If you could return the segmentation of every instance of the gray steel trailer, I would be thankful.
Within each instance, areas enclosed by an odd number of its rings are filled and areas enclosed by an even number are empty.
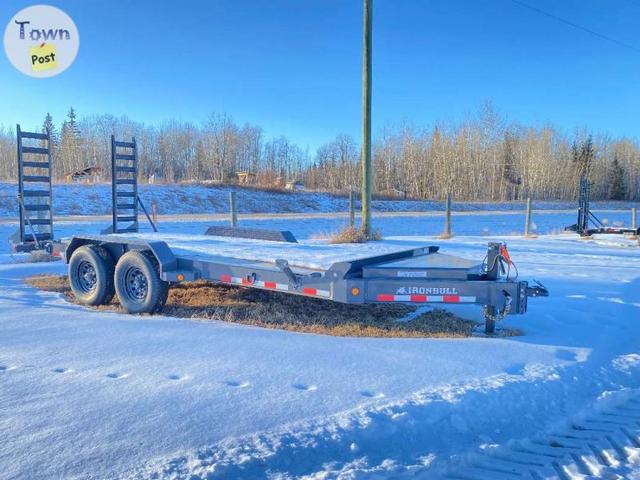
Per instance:
[[[526,313],[528,296],[547,296],[547,290],[540,284],[531,286],[526,282],[504,277],[504,264],[511,261],[501,243],[489,243],[485,260],[479,263],[440,253],[437,246],[429,246],[335,263],[327,269],[290,265],[286,259],[279,259],[274,262],[219,256],[206,257],[186,254],[165,241],[122,235],[73,236],[66,250],[65,257],[69,267],[69,277],[72,290],[82,304],[96,305],[108,303],[116,293],[119,301],[129,313],[152,313],[160,310],[166,301],[169,284],[200,279],[214,282],[269,290],[351,304],[407,303],[414,304],[475,304],[483,306],[487,333],[493,333],[496,321],[508,314]]]

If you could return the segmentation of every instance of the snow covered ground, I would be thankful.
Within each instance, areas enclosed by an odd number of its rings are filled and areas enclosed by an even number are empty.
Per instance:
[[[293,218],[279,218],[268,215],[255,215],[250,218],[240,218],[240,226],[250,228],[262,228],[292,231],[297,239],[305,239],[326,237],[348,225],[348,218],[344,216],[333,216],[319,217],[308,214],[301,214]],[[453,215],[452,226],[454,235],[477,236],[516,235],[524,230],[525,217],[524,213],[502,212],[483,213],[477,212],[458,212]],[[414,236],[437,235],[443,231],[444,224],[443,215],[398,213],[374,214],[374,228],[385,236]],[[178,232],[188,234],[203,234],[209,225],[228,225],[228,220],[219,217],[194,220],[186,216],[177,216],[168,221],[160,217],[159,227],[162,232]],[[532,232],[540,234],[549,234],[561,232],[565,226],[575,223],[576,219],[575,213],[546,211],[533,213]],[[101,220],[65,221],[56,221],[54,228],[57,238],[69,237],[75,234],[96,234],[110,225],[110,217]],[[0,253],[7,253],[11,250],[6,240],[17,230],[17,221],[0,221]],[[600,214],[601,219],[611,225],[629,224],[630,214],[625,211],[608,211]],[[151,231],[150,226],[141,218],[141,231]]]
[[[23,277],[36,273],[65,271],[65,265],[15,263],[16,257],[0,255],[0,478],[167,478],[440,478],[443,474],[476,479],[466,469],[479,450],[489,445],[511,448],[514,441],[548,433],[582,412],[593,412],[608,404],[640,398],[640,249],[636,243],[616,236],[583,241],[572,235],[550,235],[531,240],[505,236],[511,230],[489,231],[500,236],[465,236],[446,241],[417,234],[433,229],[424,218],[379,219],[377,225],[388,237],[382,242],[367,245],[368,252],[408,248],[418,245],[440,244],[442,251],[481,260],[488,240],[506,240],[523,279],[540,279],[550,290],[551,297],[531,300],[528,314],[510,317],[505,324],[524,330],[524,336],[507,338],[433,339],[387,339],[337,338],[159,316],[132,316],[88,310],[68,303],[55,294],[39,292],[23,283]],[[325,227],[316,220],[273,221],[275,228],[291,228],[310,253],[335,249],[337,254],[314,257],[320,266],[355,246],[327,247],[311,238]],[[623,478],[640,478],[637,451],[618,465]],[[165,224],[164,231],[202,232],[202,222]],[[483,217],[468,215],[459,226],[481,233]],[[62,225],[63,232],[83,231],[95,233],[101,224]],[[480,321],[482,315],[476,307],[459,306],[457,313]],[[0,225],[0,244],[4,244],[11,225]],[[485,478],[502,478],[498,471]],[[628,425],[632,434],[640,425]]]
[[[154,202],[160,214],[212,214],[228,212],[229,191],[233,190],[237,191],[239,213],[299,213],[322,212],[344,212],[348,210],[348,199],[320,192],[269,192],[243,188],[193,184],[164,185],[160,184],[150,185],[139,185],[139,194],[149,209]],[[55,184],[53,188],[54,206],[54,215],[102,215],[111,213],[111,184],[88,185],[84,184]],[[444,211],[443,201],[385,200],[375,200],[372,204],[373,211],[384,212],[407,212]],[[504,211],[525,210],[524,202],[454,202],[454,208],[459,211],[500,210]],[[0,217],[15,217],[17,213],[17,184],[0,182]],[[535,201],[535,208],[546,210],[573,210],[577,208],[576,202],[563,202]],[[592,202],[592,210],[628,210],[639,203],[623,202]]]

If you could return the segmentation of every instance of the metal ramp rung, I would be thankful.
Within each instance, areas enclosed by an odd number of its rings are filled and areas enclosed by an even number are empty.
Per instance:
[[[35,237],[38,241],[41,241],[52,240],[52,235],[49,233],[37,233],[36,232]],[[34,240],[34,234],[30,232],[26,232],[25,235],[25,242],[33,242]]]
[[[51,196],[49,191],[41,190],[23,190],[23,197],[47,197]]]
[[[50,168],[50,162],[42,162],[28,161],[24,161],[21,163],[22,167],[33,168]]]
[[[134,209],[136,208],[135,204],[116,204],[116,209],[119,210],[129,210]]]
[[[48,155],[49,153],[49,149],[47,148],[35,147],[22,147],[22,153],[25,154],[35,154]]]
[[[116,160],[122,160],[131,161],[135,161],[136,159],[135,155],[127,154],[116,154],[115,157]]]
[[[135,198],[136,197],[136,193],[134,192],[116,192],[116,196],[119,197]]]
[[[118,166],[115,168],[116,172],[125,172],[134,173],[136,172],[136,168],[134,167],[126,167]]]
[[[134,179],[116,179],[116,183],[119,185],[134,185],[136,184],[136,180]]]
[[[28,176],[27,175],[23,176],[23,182],[42,183],[49,183],[51,180],[49,176],[34,176],[30,175]]]
[[[22,131],[18,133],[21,138],[37,139],[40,140],[48,140],[49,138],[47,134],[32,132],[24,132]]]
[[[136,149],[136,145],[135,140],[134,138],[132,142],[116,141],[114,140],[113,144],[115,147],[128,148]]]
[[[44,219],[38,218],[34,218],[36,219],[31,219],[28,221],[32,224],[30,225],[48,225],[53,221],[49,218]]]
[[[24,210],[29,211],[48,211],[50,207],[48,206],[50,205],[42,205],[26,204],[28,205],[24,205]]]
[[[117,216],[118,223],[119,222],[135,222],[137,219],[137,217],[133,216]]]

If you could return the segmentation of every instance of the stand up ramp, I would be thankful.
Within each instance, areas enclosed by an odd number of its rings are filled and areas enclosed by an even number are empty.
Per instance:
[[[112,181],[112,233],[128,233],[137,232],[139,228],[138,219],[138,189],[137,182],[138,166],[137,145],[134,137],[130,142],[116,140],[112,134],[111,141]]]
[[[22,131],[19,124],[17,127],[17,150],[19,191],[18,195],[19,211],[19,241],[14,244],[15,250],[24,252],[42,248],[53,241],[52,186],[52,161],[50,132],[40,133]]]

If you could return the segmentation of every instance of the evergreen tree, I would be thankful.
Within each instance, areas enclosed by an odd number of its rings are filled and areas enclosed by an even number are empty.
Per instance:
[[[58,134],[52,117],[50,113],[48,112],[43,123],[42,129],[42,133],[46,133],[48,131],[50,135],[51,142],[55,145],[58,143]]]
[[[55,128],[51,114],[47,112],[42,128],[42,132],[45,133],[48,131],[52,134]]]
[[[74,108],[70,106],[70,110],[67,114],[67,123],[66,121],[67,126],[72,134],[76,137],[78,136],[78,129],[76,117],[76,113]]]
[[[73,107],[71,107],[63,124],[61,129],[60,152],[65,164],[70,171],[74,171],[82,167],[83,164],[80,152],[80,137],[76,117],[76,113]],[[58,172],[59,174],[64,172]]]
[[[576,167],[576,170],[579,177],[584,176],[589,177],[592,165],[595,159],[595,149],[593,143],[593,139],[590,134],[585,141],[583,141],[579,148],[576,142],[573,143],[572,148],[572,159]]]
[[[622,200],[626,199],[626,188],[625,179],[626,173],[623,166],[619,162],[617,155],[615,155],[613,160],[612,167],[610,174],[610,194],[609,196],[611,200]]]

